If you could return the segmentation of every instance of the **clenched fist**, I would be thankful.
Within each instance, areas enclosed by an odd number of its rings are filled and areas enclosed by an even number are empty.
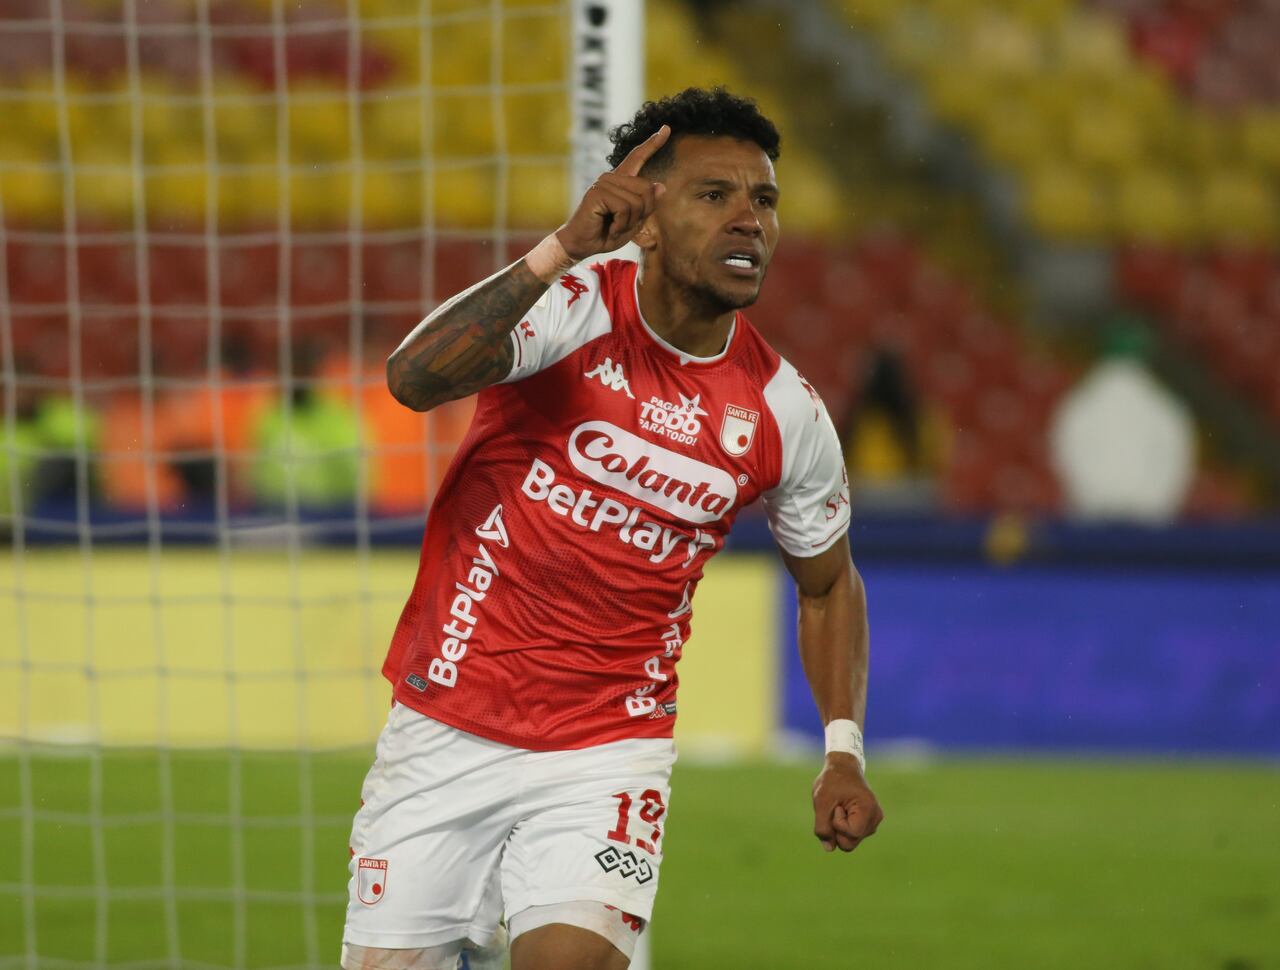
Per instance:
[[[846,852],[852,851],[865,839],[874,834],[884,816],[877,799],[867,784],[857,761],[851,754],[828,753],[823,770],[815,781],[813,792],[813,803],[815,815],[815,834],[827,851],[832,851],[837,847]]]

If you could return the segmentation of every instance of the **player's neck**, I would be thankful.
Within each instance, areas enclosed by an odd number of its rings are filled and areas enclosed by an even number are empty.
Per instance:
[[[736,315],[736,309],[717,312],[691,296],[687,290],[654,273],[641,273],[637,289],[640,311],[651,330],[672,346],[692,357],[703,358],[715,356],[725,349]]]

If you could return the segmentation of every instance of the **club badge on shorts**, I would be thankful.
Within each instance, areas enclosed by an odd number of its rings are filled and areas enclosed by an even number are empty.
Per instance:
[[[377,904],[385,894],[387,877],[388,861],[384,859],[362,858],[358,859],[357,884],[357,894],[360,901],[366,905],[372,906]]]
[[[752,445],[760,413],[728,403],[722,425],[720,439],[723,449],[732,456],[740,456],[746,453]]]

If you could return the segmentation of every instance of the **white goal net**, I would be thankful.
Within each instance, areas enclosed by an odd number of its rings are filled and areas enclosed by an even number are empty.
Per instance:
[[[0,967],[333,967],[345,903],[346,833],[389,694],[378,668],[415,569],[415,545],[429,501],[470,415],[466,402],[418,416],[390,402],[381,375],[386,354],[437,301],[508,262],[565,215],[574,167],[598,158],[600,126],[638,100],[638,67],[625,88],[610,78],[606,54],[639,62],[639,4],[474,0],[9,0],[0,7],[0,441],[0,769]],[[624,15],[632,18],[629,39],[586,37]]]

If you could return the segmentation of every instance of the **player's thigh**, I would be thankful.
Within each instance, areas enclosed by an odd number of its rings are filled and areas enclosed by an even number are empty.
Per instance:
[[[520,818],[508,841],[502,860],[502,890],[508,919],[528,908],[577,901],[590,901],[612,907],[638,921],[650,919],[657,888],[670,792],[670,774],[675,755],[671,740],[635,739],[575,751],[538,752],[521,795]]]
[[[615,947],[609,940],[593,931],[574,925],[553,922],[521,934],[513,940],[511,948],[511,970],[628,970],[631,958]]]
[[[378,755],[361,791],[363,804],[352,827],[348,910],[343,942],[369,950],[408,951],[451,945],[469,939],[485,945],[497,928],[501,912],[499,859],[515,816],[509,781],[510,761],[521,753],[448,728],[401,707],[393,710],[378,745]]]

